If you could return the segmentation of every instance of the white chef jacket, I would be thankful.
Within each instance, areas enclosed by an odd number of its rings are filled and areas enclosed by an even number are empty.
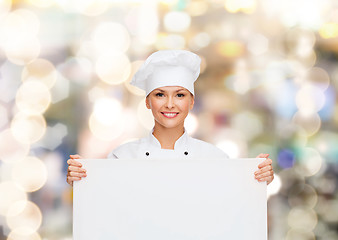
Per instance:
[[[109,154],[107,158],[120,159],[118,158],[132,159],[192,159],[229,158],[227,154],[215,146],[209,143],[190,137],[185,130],[184,134],[175,142],[174,149],[162,149],[160,142],[152,135],[153,130],[148,136],[132,142],[126,143],[120,146],[115,149]]]

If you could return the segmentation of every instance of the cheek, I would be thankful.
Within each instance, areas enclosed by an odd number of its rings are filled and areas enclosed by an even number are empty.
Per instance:
[[[191,101],[183,101],[178,104],[179,108],[183,111],[188,112],[190,111],[190,105],[191,107],[190,102]]]

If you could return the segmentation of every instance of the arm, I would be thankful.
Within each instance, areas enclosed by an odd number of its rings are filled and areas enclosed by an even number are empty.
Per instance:
[[[70,159],[68,159],[67,164],[68,162],[67,177],[67,183],[73,186],[73,181],[77,181],[81,180],[82,177],[87,177],[86,170],[82,168],[82,164],[74,159],[78,159],[83,158],[79,155],[70,155]]]
[[[269,184],[270,184],[274,178],[274,173],[272,165],[272,161],[269,157],[269,154],[262,154],[262,153],[258,155],[257,158],[265,158],[267,159],[262,162],[258,166],[259,169],[254,173],[257,180],[261,182],[266,181],[268,185]]]

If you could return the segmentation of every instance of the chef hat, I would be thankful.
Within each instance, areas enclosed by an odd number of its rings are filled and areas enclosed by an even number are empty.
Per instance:
[[[185,88],[194,94],[194,83],[198,77],[200,72],[200,66],[201,60],[199,56],[189,51],[185,50],[160,50],[150,55],[136,73],[132,79],[131,84],[142,89],[146,91],[146,96],[152,91],[157,88],[167,86],[181,86]]]

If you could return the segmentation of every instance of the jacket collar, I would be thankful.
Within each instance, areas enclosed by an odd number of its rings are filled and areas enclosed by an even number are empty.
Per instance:
[[[176,141],[174,146],[174,150],[182,149],[186,149],[187,148],[187,144],[189,135],[188,135],[186,130],[184,127],[184,132],[180,138]],[[154,129],[153,128],[148,137],[149,144],[150,143],[153,147],[160,148],[161,150],[161,145],[157,138],[153,135],[153,133]]]

